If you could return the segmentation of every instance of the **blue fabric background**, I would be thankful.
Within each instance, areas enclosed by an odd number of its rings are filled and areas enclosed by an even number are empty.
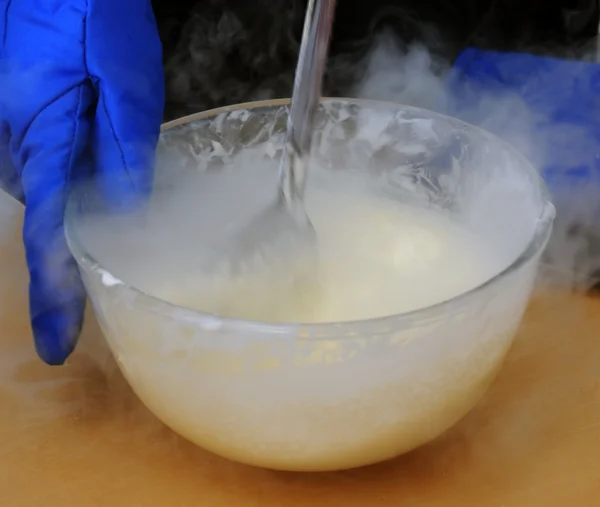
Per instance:
[[[447,83],[449,93],[452,98],[449,112],[472,123],[482,125],[517,145],[521,144],[526,154],[541,171],[551,191],[559,191],[563,185],[581,185],[600,177],[600,64],[581,62],[517,53],[505,53],[467,49],[457,59]]]

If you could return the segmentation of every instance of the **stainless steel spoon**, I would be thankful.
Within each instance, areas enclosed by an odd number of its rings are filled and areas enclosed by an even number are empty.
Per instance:
[[[288,120],[285,144],[279,170],[279,185],[276,200],[248,224],[228,246],[225,255],[229,274],[244,280],[243,285],[251,292],[256,289],[249,280],[260,281],[266,270],[277,280],[277,287],[269,286],[274,298],[280,297],[282,288],[290,289],[290,285],[299,290],[298,284],[310,284],[316,273],[317,240],[315,231],[305,210],[304,201],[308,164],[311,149],[315,114],[319,101],[334,12],[335,0],[309,0],[307,9]]]

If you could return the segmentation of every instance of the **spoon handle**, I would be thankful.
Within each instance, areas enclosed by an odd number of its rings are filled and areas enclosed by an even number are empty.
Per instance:
[[[313,122],[316,109],[319,101],[335,8],[335,0],[309,0],[305,20],[295,79],[287,125],[286,143],[280,169],[280,188],[284,198],[288,203],[293,200],[302,199],[306,181],[306,161],[310,153],[313,134]]]

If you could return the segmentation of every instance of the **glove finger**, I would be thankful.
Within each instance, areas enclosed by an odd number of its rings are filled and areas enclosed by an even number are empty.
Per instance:
[[[119,206],[135,205],[150,192],[153,178],[154,158],[164,107],[164,80],[161,43],[149,0],[90,0],[88,6],[87,29],[87,64],[89,73],[97,79],[96,84],[99,96],[93,135],[96,181],[109,201]]]
[[[92,92],[88,86],[80,84],[49,104],[33,121],[23,137],[19,152],[26,155],[22,170],[22,182],[27,204],[25,213],[24,234],[27,261],[30,273],[30,313],[36,349],[40,357],[47,363],[53,365],[62,364],[73,350],[81,330],[85,303],[85,293],[76,264],[69,251],[65,239],[63,221],[66,203],[68,184],[75,176],[75,167],[79,174],[89,172],[90,164],[85,158],[84,148],[89,138],[92,97]]]

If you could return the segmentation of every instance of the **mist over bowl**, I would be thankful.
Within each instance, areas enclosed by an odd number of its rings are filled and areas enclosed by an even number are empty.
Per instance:
[[[462,418],[483,395],[500,368],[525,310],[541,255],[551,234],[554,212],[538,173],[514,148],[489,133],[458,120],[421,109],[377,101],[325,99],[320,107],[308,194],[342,186],[352,195],[370,194],[392,206],[397,204],[440,215],[481,239],[499,259],[493,270],[467,289],[410,310],[364,318],[311,322],[274,322],[232,317],[178,303],[164,289],[198,284],[199,254],[215,236],[227,234],[272,196],[287,114],[287,100],[240,104],[186,117],[164,125],[161,137],[155,189],[143,209],[125,214],[98,214],[93,189],[74,191],[66,215],[66,234],[102,330],[122,372],[143,403],[170,428],[205,449],[242,463],[282,470],[319,471],[355,468],[395,457],[432,440]],[[242,175],[253,167],[257,168],[250,179]],[[399,287],[405,291],[418,292],[418,287]]]

